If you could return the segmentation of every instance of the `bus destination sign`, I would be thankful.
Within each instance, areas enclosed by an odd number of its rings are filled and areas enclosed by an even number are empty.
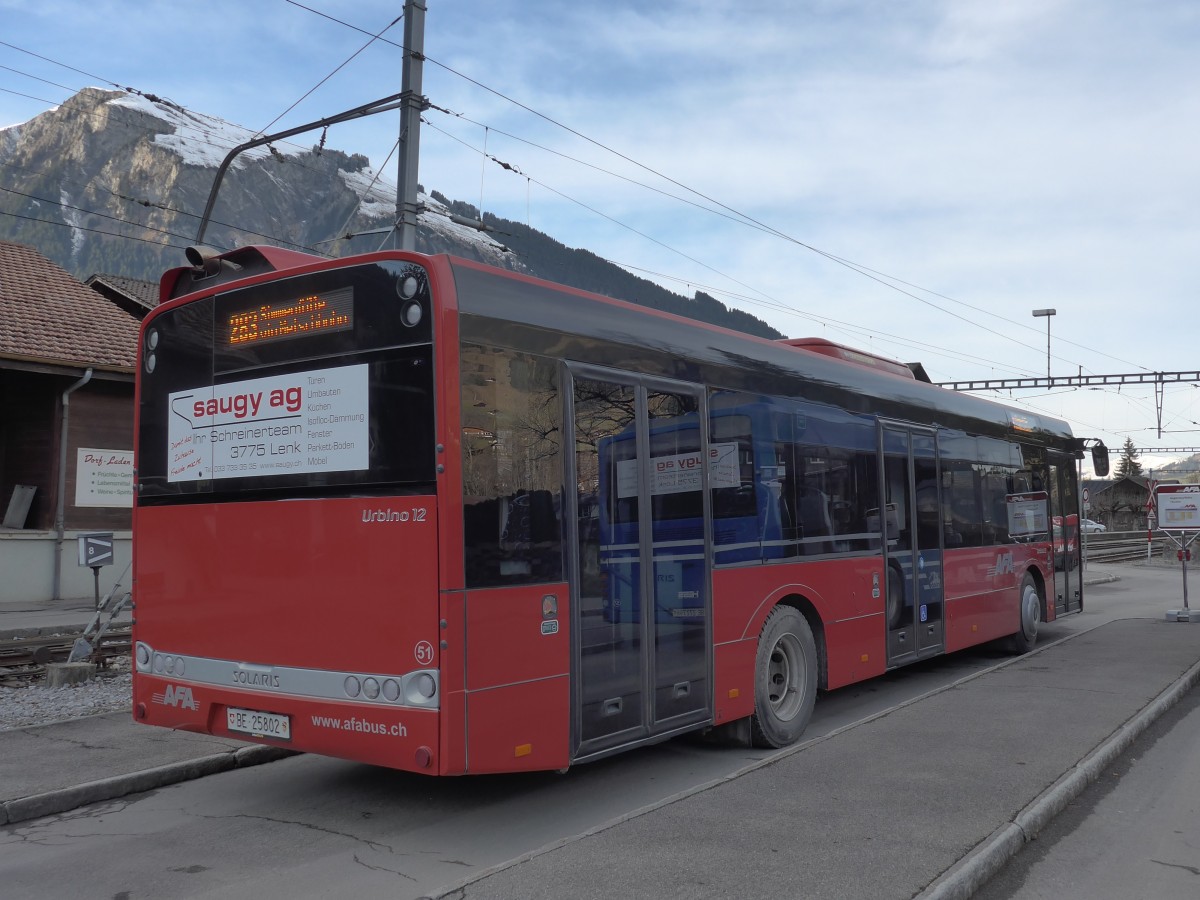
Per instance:
[[[227,327],[226,336],[227,346],[241,346],[278,341],[316,334],[343,331],[353,328],[353,288],[347,287],[324,292],[309,294],[281,304],[257,304],[251,307],[232,310],[225,318]]]

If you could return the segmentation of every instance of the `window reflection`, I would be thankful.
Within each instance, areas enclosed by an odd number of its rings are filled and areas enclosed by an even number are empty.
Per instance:
[[[943,503],[943,525],[946,547],[976,547],[1046,538],[1044,532],[1039,535],[1026,526],[1026,516],[1019,516],[1016,522],[1022,526],[1014,533],[1010,505],[1015,495],[1026,495],[1041,488],[1040,458],[1027,447],[999,439],[973,436],[954,431],[942,431],[938,439],[941,460]]]
[[[717,564],[724,564],[877,549],[879,545],[877,448],[874,421],[819,404],[729,392],[716,392],[710,397],[710,443],[722,462],[710,472]]]
[[[586,742],[625,732],[642,725],[642,662],[640,527],[635,423],[637,394],[632,386],[577,377],[574,383],[575,453],[578,497],[579,623],[581,652],[580,737]]]
[[[465,345],[461,352],[462,456],[466,582],[468,588],[561,580],[563,576],[561,537],[561,412],[557,365],[551,360],[504,350]]]

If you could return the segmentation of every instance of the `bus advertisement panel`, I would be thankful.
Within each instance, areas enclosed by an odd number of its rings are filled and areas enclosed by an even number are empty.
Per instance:
[[[168,421],[168,481],[250,477],[277,472],[293,474],[363,470],[368,469],[367,365],[334,367],[172,392],[167,398],[172,414]]]

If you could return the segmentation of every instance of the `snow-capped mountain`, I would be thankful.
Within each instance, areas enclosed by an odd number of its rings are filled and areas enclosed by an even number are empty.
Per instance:
[[[99,272],[155,281],[164,270],[183,264],[183,249],[193,243],[217,169],[231,149],[257,136],[250,130],[152,96],[90,88],[25,123],[0,129],[0,238],[31,245],[82,279]],[[335,256],[379,250],[396,218],[396,189],[371,168],[367,157],[317,145],[278,142],[240,154],[226,173],[203,242],[222,249],[263,242]],[[431,191],[422,193],[416,249],[430,253],[447,252],[769,337],[781,336],[762,321],[701,294],[686,299],[583,250],[569,248],[522,224],[484,216],[504,242],[458,222],[479,217],[478,210]]]
[[[180,249],[193,241],[215,172],[230,149],[257,136],[246,128],[184,109],[161,99],[91,88],[29,122],[0,130],[0,208],[11,214],[0,218],[0,237],[31,244],[81,277],[98,270],[150,279],[181,261]],[[283,142],[246,151],[236,158],[225,177],[204,242],[223,247],[266,242],[338,255],[378,248],[382,235],[337,241],[347,233],[390,227],[396,216],[395,186],[384,181],[362,155]],[[448,251],[508,267],[521,268],[492,237],[451,222],[445,204],[424,195],[418,248],[430,252]]]

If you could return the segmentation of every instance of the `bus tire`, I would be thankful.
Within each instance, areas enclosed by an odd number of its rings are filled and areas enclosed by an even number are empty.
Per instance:
[[[1033,576],[1027,573],[1023,579],[1019,596],[1020,612],[1019,630],[1010,639],[1012,650],[1017,654],[1029,653],[1036,645],[1041,617],[1041,605],[1042,599]]]
[[[808,724],[815,704],[818,674],[816,645],[810,626],[802,614],[793,607],[782,605],[777,607],[768,615],[759,638],[755,668],[755,711],[751,719],[751,742],[754,747],[779,748],[792,744],[800,738]]]

